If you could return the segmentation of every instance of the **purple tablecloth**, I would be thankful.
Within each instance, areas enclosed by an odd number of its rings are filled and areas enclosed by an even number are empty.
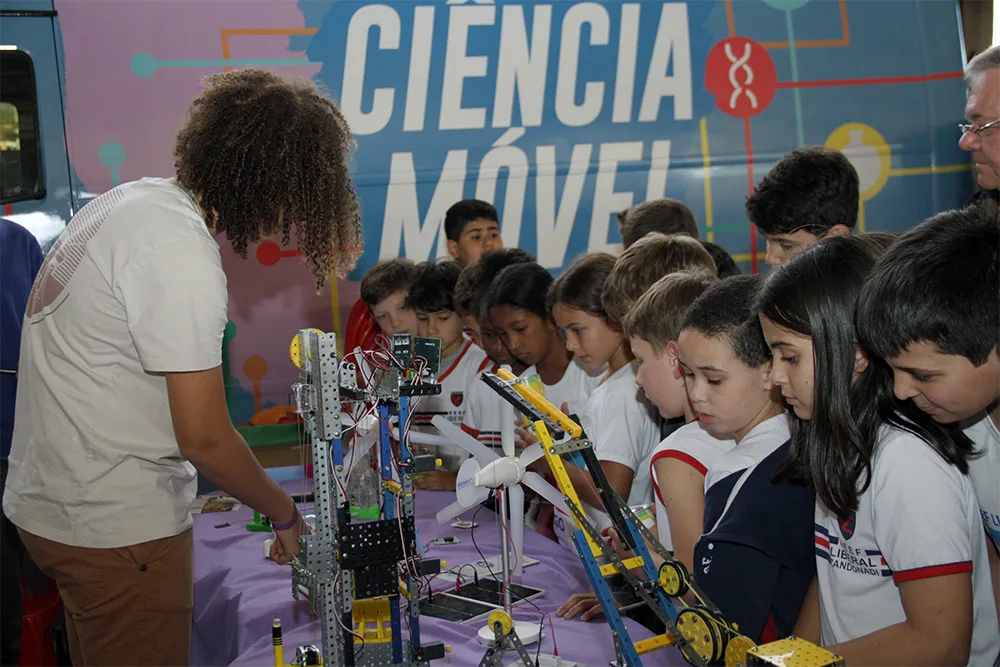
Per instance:
[[[247,532],[244,526],[253,513],[244,508],[233,513],[195,516],[194,578],[195,596],[192,665],[268,665],[273,662],[269,627],[274,617],[282,618],[287,659],[297,645],[321,643],[319,621],[309,616],[307,601],[294,601],[291,595],[290,569],[263,559],[263,544],[268,534]],[[547,590],[535,603],[544,613],[553,612],[573,592],[591,590],[578,556],[527,528],[524,537],[525,554],[542,562],[525,568],[523,583]],[[603,618],[585,623],[578,620],[564,620],[550,614],[560,656],[594,666],[606,665],[614,656],[610,630]],[[468,531],[438,524],[434,517],[437,510],[455,499],[452,493],[419,492],[417,503],[418,537],[425,546],[432,540],[447,535],[459,537],[459,545],[430,547],[426,554],[446,561],[449,568],[478,559]],[[475,637],[483,620],[464,625],[421,616],[420,622],[422,641],[439,640],[450,646],[452,651],[433,665],[469,666],[478,664],[485,650]],[[500,529],[494,513],[484,508],[477,516],[476,542],[487,558],[498,553]],[[685,664],[673,648],[650,655],[648,665]],[[553,654],[553,632],[546,619],[541,651]],[[634,641],[650,637],[652,633],[630,620],[626,620]],[[515,608],[515,619],[538,622],[540,616],[528,604],[523,612]],[[452,583],[435,578],[433,589],[447,589]],[[516,659],[511,651],[505,660],[506,664]]]

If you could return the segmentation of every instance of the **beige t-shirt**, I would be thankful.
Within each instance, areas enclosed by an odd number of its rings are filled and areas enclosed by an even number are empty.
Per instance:
[[[205,225],[200,207],[170,179],[145,179],[117,187],[89,203],[75,216],[48,255],[32,291],[24,323],[13,443],[3,509],[12,522],[30,533],[65,544],[93,548],[114,548],[175,535],[191,526],[189,506],[196,493],[196,470],[182,458],[172,425],[164,373],[204,370],[220,366],[223,334],[227,319],[227,285],[218,247]]]

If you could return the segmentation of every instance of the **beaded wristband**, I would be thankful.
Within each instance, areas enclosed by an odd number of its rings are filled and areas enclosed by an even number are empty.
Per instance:
[[[300,519],[300,515],[297,506],[295,506],[293,516],[287,523],[277,523],[272,521],[271,526],[274,531],[282,531],[290,529],[296,525]]]

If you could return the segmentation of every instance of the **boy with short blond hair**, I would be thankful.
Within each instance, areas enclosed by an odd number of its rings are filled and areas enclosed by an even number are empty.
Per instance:
[[[650,233],[633,244],[619,256],[602,292],[602,300],[604,308],[610,317],[621,322],[634,303],[653,283],[669,273],[686,270],[701,270],[713,277],[717,275],[716,265],[710,253],[695,239],[685,235],[666,235],[658,233]]]
[[[686,424],[665,438],[654,451],[650,463],[653,476],[657,534],[661,543],[689,568],[693,570],[693,550],[702,532],[704,504],[704,479],[715,460],[735,445],[734,440],[716,438],[700,427],[694,417],[678,361],[678,337],[689,306],[718,280],[702,272],[675,272],[660,279],[637,301],[622,323],[638,365],[636,383],[656,406],[664,419],[683,418]]]

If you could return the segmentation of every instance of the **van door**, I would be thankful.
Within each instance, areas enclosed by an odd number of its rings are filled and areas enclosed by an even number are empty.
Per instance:
[[[32,231],[46,252],[73,214],[69,163],[66,149],[60,65],[57,53],[56,16],[51,1],[5,0],[0,11],[0,204],[3,216],[17,222]]]

